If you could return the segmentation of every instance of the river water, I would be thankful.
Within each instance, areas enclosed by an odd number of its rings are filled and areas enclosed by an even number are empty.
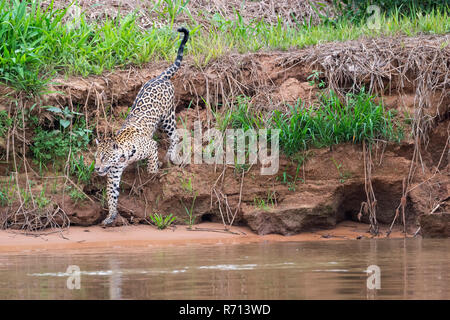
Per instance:
[[[269,242],[230,244],[121,248],[111,248],[106,250],[58,251],[44,251],[0,255],[0,299],[450,299],[450,239],[394,239],[390,240],[369,240],[302,242]],[[366,270],[373,265],[379,267],[379,274],[375,268],[375,274]]]

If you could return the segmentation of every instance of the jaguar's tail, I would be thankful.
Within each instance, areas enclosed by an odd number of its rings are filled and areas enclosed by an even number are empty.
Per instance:
[[[188,40],[189,36],[189,32],[186,28],[182,27],[176,31],[184,33],[184,36],[181,43],[179,48],[178,51],[177,57],[174,63],[167,69],[161,74],[161,77],[167,80],[172,78],[172,77],[180,67],[183,56],[183,53],[185,45]]]

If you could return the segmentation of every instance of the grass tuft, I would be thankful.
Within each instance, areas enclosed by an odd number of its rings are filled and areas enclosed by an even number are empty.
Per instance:
[[[153,224],[157,226],[157,228],[161,230],[166,228],[170,226],[176,219],[176,217],[171,214],[170,214],[166,216],[165,217],[160,214],[156,213],[152,214],[149,215],[149,216]]]
[[[333,92],[321,95],[319,106],[307,108],[300,100],[295,106],[290,106],[290,113],[286,114],[275,110],[271,122],[272,128],[280,129],[280,146],[287,155],[292,155],[299,151],[312,147],[324,147],[344,142],[372,142],[377,139],[399,142],[403,136],[402,130],[394,124],[392,112],[386,111],[382,105],[374,102],[374,97],[363,90],[357,94],[347,94],[346,103],[342,103],[337,95]]]

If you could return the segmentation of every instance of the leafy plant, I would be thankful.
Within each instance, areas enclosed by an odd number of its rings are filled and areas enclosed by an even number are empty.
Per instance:
[[[88,183],[91,179],[91,177],[95,167],[95,161],[91,161],[90,165],[86,165],[84,159],[83,155],[76,156],[73,152],[71,155],[70,169],[70,173],[71,175],[75,175],[77,178],[78,183]]]
[[[58,179],[53,179],[53,182],[51,188],[51,193],[53,194],[57,194],[59,190],[58,189]]]
[[[268,208],[267,204],[265,200],[257,196],[254,199],[254,205],[257,207],[266,211],[268,210]]]
[[[67,106],[63,109],[59,108],[60,107],[48,106],[44,106],[41,108],[45,108],[48,111],[55,113],[57,115],[58,115],[60,126],[65,129],[71,124],[72,120],[75,115],[81,115],[83,114],[73,111],[71,111]]]
[[[39,165],[40,173],[44,167],[52,160],[54,165],[58,165],[60,160],[66,160],[70,150],[71,152],[71,158],[69,159],[75,167],[72,171],[74,174],[76,170],[80,174],[79,178],[86,180],[89,173],[92,172],[92,164],[88,169],[84,164],[82,159],[80,162],[80,158],[75,156],[82,151],[87,150],[87,145],[89,144],[91,131],[90,129],[85,128],[84,120],[81,120],[73,125],[72,130],[64,129],[60,130],[54,129],[48,131],[39,126],[35,128],[35,134],[32,140],[33,143],[30,148],[33,154],[34,162]]]
[[[228,127],[230,123],[232,114],[232,110],[230,109],[226,109],[222,111],[219,111],[217,107],[216,110],[212,110],[212,113],[214,117],[216,122],[216,126],[219,131],[223,133]]]
[[[68,185],[67,190],[72,201],[76,204],[86,199],[86,195],[77,188],[73,186],[69,186]]]
[[[46,169],[46,164],[52,160],[60,159],[68,154],[70,145],[62,132],[58,130],[46,131],[38,127],[36,130],[36,134],[33,138],[33,143],[30,148],[33,153],[34,160],[39,166],[41,173],[44,166]]]
[[[181,199],[180,198],[181,203],[185,209],[186,212],[189,218],[187,221],[189,226],[189,230],[190,228],[191,230],[194,223],[194,214],[193,216],[194,211],[194,207],[197,195],[197,193],[194,193],[191,205],[189,209],[187,207]]]
[[[125,111],[121,111],[119,114],[120,118],[122,118],[124,120],[126,119],[128,115],[131,110],[131,107],[127,107],[129,108]]]
[[[327,85],[325,83],[321,78],[320,80],[320,75],[323,73],[317,70],[314,70],[312,74],[307,77],[308,83],[312,86],[317,85],[318,88],[323,88]]]
[[[6,193],[4,189],[0,190],[0,206],[5,206],[10,204],[10,202],[7,192]]]
[[[193,191],[192,180],[189,176],[189,178],[185,178],[181,176],[180,177],[180,182],[183,190],[187,192],[191,192]]]
[[[293,177],[290,175],[285,171],[283,173],[280,179],[279,177],[276,178],[282,182],[280,183],[287,185],[289,191],[295,191],[296,189],[297,180],[298,181],[303,181],[304,183],[303,179],[299,178],[299,173],[301,165],[301,163],[300,162],[297,166],[295,176]]]
[[[331,159],[333,162],[338,172],[340,179],[339,177],[339,182],[341,183],[345,183],[346,180],[351,177],[351,173],[348,171],[346,171],[342,172],[342,164],[338,164],[336,160],[332,157]]]
[[[13,122],[13,119],[9,117],[7,112],[5,110],[1,110],[0,113],[0,137],[4,137],[11,126]]]
[[[27,188],[20,188],[19,186],[19,191],[21,198],[22,196],[23,203],[26,209],[27,208],[28,208],[30,204],[32,199],[32,195],[28,190]]]
[[[272,207],[274,207],[275,203],[275,191],[268,191],[265,199],[258,196],[255,196],[254,201],[254,205],[257,207],[266,211],[269,210],[269,205]]]
[[[46,197],[45,196],[45,191],[46,187],[44,185],[44,187],[41,191],[35,198],[36,203],[39,209],[43,209],[44,208],[50,204],[51,200]]]
[[[153,213],[155,214],[150,214],[149,216],[154,225],[155,225],[161,230],[166,228],[170,226],[176,219],[176,217],[171,214],[168,215],[164,217],[161,215],[157,213]]]
[[[250,168],[250,164],[246,163],[240,164],[237,163],[237,159],[235,159],[234,170],[234,175],[236,176],[238,176],[242,175],[243,171],[244,173],[247,172]],[[246,151],[246,155],[248,159],[248,154]]]

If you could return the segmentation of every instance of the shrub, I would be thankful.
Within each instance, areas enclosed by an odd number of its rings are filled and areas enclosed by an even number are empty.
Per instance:
[[[43,129],[42,127],[37,127],[35,130],[35,135],[32,139],[33,143],[30,148],[33,154],[34,162],[39,165],[40,172],[51,160],[55,165],[61,160],[67,160],[70,150],[72,155],[75,155],[80,152],[86,150],[89,142],[90,130],[82,127],[74,127],[72,131],[68,130],[57,130],[57,129],[48,131]],[[79,167],[81,167],[80,159],[75,156],[72,156],[69,160]]]

